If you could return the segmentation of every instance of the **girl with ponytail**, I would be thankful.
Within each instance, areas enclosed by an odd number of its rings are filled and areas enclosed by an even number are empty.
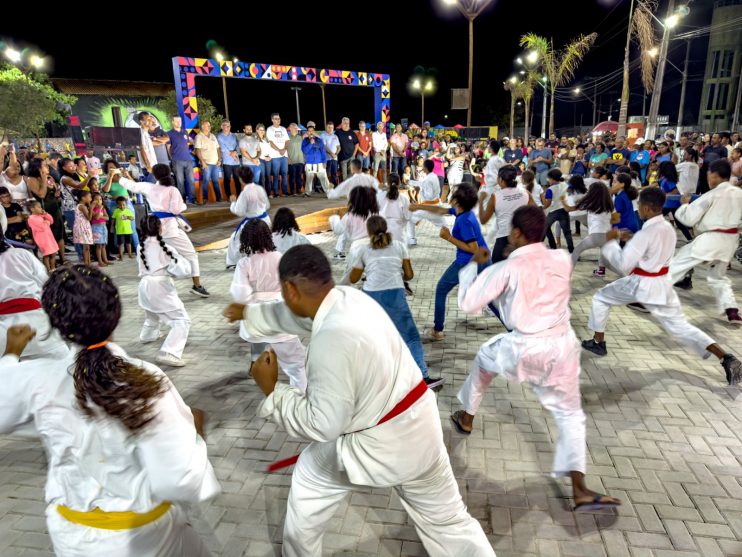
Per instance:
[[[40,300],[52,326],[73,348],[66,357],[9,363],[3,367],[4,388],[0,392],[0,433],[14,431],[31,417],[45,447],[49,468],[45,495],[47,526],[56,556],[101,555],[134,555],[150,557],[161,555],[205,556],[210,554],[189,523],[183,505],[212,499],[220,490],[201,435],[202,412],[189,409],[162,370],[141,360],[130,359],[122,349],[109,341],[121,318],[121,302],[117,288],[103,272],[85,265],[57,268],[46,283]],[[13,328],[8,335],[9,353],[3,361],[15,360],[23,351],[23,344],[34,332],[26,326]]]
[[[376,215],[369,217],[366,222],[368,236],[370,241],[354,245],[350,254],[350,262],[352,269],[350,276],[350,283],[357,283],[365,272],[366,279],[363,286],[363,291],[379,303],[389,316],[407,345],[425,380],[430,388],[437,388],[444,383],[442,379],[429,377],[420,335],[407,302],[404,282],[412,279],[414,275],[406,245],[394,239],[387,229],[387,223],[383,217]]]
[[[389,175],[389,185],[387,191],[382,191],[377,194],[377,199],[379,207],[379,214],[386,220],[389,232],[393,239],[407,245],[407,229],[411,217],[409,210],[410,202],[408,196],[400,196],[399,189],[401,180],[398,174],[393,173]]]
[[[158,364],[182,368],[185,364],[181,358],[187,341],[190,327],[190,320],[172,279],[188,277],[191,273],[190,262],[171,246],[166,243],[162,236],[162,223],[157,216],[150,214],[142,222],[142,238],[138,248],[140,281],[138,291],[139,305],[145,312],[145,319],[140,335],[140,343],[156,342],[161,336],[161,322],[170,327],[170,331],[155,359]]]

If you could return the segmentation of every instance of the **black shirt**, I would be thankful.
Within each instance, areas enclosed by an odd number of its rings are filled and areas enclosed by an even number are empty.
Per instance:
[[[355,132],[351,128],[347,131],[340,129],[336,129],[335,132],[338,138],[341,149],[338,158],[341,162],[342,161],[352,158],[355,151],[355,147],[359,142]]]
[[[19,223],[9,223],[7,228],[6,235],[10,240],[22,241],[29,237],[28,230],[24,221]],[[21,215],[23,211],[22,207],[17,203],[13,202],[7,207],[3,207],[7,218],[10,219],[15,217]]]

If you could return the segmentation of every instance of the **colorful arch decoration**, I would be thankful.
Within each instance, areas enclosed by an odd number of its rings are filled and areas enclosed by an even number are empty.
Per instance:
[[[375,99],[375,119],[387,125],[390,121],[390,78],[388,74],[278,65],[227,61],[219,62],[213,59],[185,57],[172,57],[176,96],[184,129],[193,134],[198,127],[198,111],[195,82],[197,76],[225,77],[247,79],[264,79],[278,81],[296,82],[337,85],[374,87]]]

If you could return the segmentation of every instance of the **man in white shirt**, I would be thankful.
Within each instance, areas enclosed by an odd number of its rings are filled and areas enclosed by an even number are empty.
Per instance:
[[[489,142],[488,149],[490,153],[490,157],[485,168],[485,179],[484,190],[487,194],[487,198],[494,193],[497,188],[499,169],[506,165],[506,162],[499,154],[501,146],[499,141],[495,139]]]
[[[730,324],[740,326],[742,322],[730,279],[726,276],[727,268],[738,247],[739,225],[742,220],[742,190],[729,182],[731,175],[731,165],[727,159],[719,159],[709,164],[708,179],[709,191],[691,203],[689,194],[681,196],[681,205],[675,214],[675,219],[687,226],[695,228],[696,237],[677,252],[670,267],[670,272],[674,285],[684,289],[691,289],[693,268],[707,261],[710,265],[707,274],[707,282],[717,301],[717,309],[720,314],[725,313]]]
[[[286,129],[280,125],[281,119],[278,113],[271,114],[272,125],[266,131],[266,138],[270,146],[271,168],[270,188],[271,193],[270,197],[278,197],[279,193],[278,186],[278,179],[279,173],[281,180],[281,189],[284,197],[288,194],[288,183],[287,179],[288,171],[287,143],[290,138]]]
[[[340,151],[340,145],[338,137],[334,132],[334,123],[330,120],[326,125],[325,131],[319,136],[323,143],[327,154],[326,169],[326,173],[330,183],[334,186],[338,184],[338,154]]]
[[[374,153],[373,175],[376,179],[380,166],[382,170],[382,182],[387,183],[387,161],[388,139],[384,129],[384,122],[377,122],[377,131],[372,134],[372,142]]]
[[[152,140],[149,133],[150,125],[149,119],[150,115],[145,112],[138,113],[138,120],[140,127],[140,144],[138,153],[140,166],[146,171],[144,177],[146,182],[155,183],[156,181],[152,173],[152,168],[157,163],[157,159]]]
[[[594,296],[588,326],[595,332],[593,338],[582,342],[583,348],[599,356],[607,355],[605,332],[611,308],[615,306],[636,305],[653,315],[665,331],[704,358],[714,355],[719,359],[730,385],[739,383],[742,378],[742,363],[733,354],[726,352],[707,334],[689,323],[683,313],[681,305],[670,278],[669,271],[677,240],[674,228],[661,216],[666,197],[664,192],[658,187],[647,187],[641,191],[639,199],[639,213],[645,225],[631,238],[629,233],[613,229],[607,233],[608,242],[602,248],[602,255],[614,269],[624,276],[599,290]],[[618,237],[627,242],[623,249],[619,246]]]
[[[252,377],[266,396],[257,414],[274,422],[292,437],[311,442],[299,457],[271,468],[297,462],[292,477],[283,534],[283,554],[287,557],[321,557],[323,532],[346,494],[360,487],[394,487],[413,522],[423,545],[431,556],[495,557],[494,552],[479,523],[466,512],[445,448],[435,396],[422,379],[417,364],[386,312],[369,296],[351,287],[335,287],[329,261],[317,247],[306,245],[291,248],[280,261],[279,271],[283,301],[245,305],[233,304],[223,312],[230,321],[242,320],[248,333],[258,336],[286,333],[309,337],[306,367],[308,386],[306,392],[277,381],[276,354],[266,351],[252,366]]]
[[[351,192],[355,187],[360,186],[373,187],[378,193],[379,188],[379,184],[375,177],[362,173],[362,162],[358,159],[353,159],[349,164],[351,176],[336,187],[327,192],[327,199],[339,199],[342,197],[349,198]]]

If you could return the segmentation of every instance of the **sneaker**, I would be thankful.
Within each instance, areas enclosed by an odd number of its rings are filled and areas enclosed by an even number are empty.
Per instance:
[[[195,285],[191,288],[191,292],[196,295],[205,298],[210,296],[210,293],[201,285],[197,286]]]
[[[181,359],[169,353],[161,352],[156,356],[155,361],[158,364],[173,367],[183,367],[187,364]]]
[[[605,340],[601,342],[597,342],[593,339],[582,341],[582,348],[595,354],[599,356],[603,356],[607,355],[607,349]]]
[[[435,341],[441,341],[445,339],[445,334],[441,331],[437,331],[432,328],[428,328],[423,331],[423,335],[430,340]]]
[[[679,288],[685,290],[690,290],[693,288],[692,279],[690,275],[686,275],[683,279],[679,281],[674,284],[674,287]]]
[[[311,197],[311,194],[306,192],[304,192],[303,195],[305,197]]]
[[[742,363],[732,354],[727,354],[721,359],[721,364],[725,371],[727,381],[729,385],[734,385],[739,383],[742,378]]]
[[[404,286],[405,290],[407,296],[413,296],[414,294],[413,290],[410,287],[408,282],[404,282]]]
[[[236,269],[236,265],[227,265],[226,268],[228,271]]]
[[[627,307],[635,311],[647,314],[651,312],[642,304],[640,303],[629,303],[631,304],[627,304]]]
[[[727,319],[730,324],[737,326],[742,326],[742,319],[739,314],[738,309],[734,308],[731,308],[726,310]]]
[[[603,267],[598,267],[600,268],[594,270],[593,272],[593,276],[596,277],[600,278],[605,277],[605,268]]]
[[[345,260],[346,258],[346,254],[341,252],[337,252],[333,257],[334,260]]]
[[[408,241],[408,246],[416,246],[417,244],[417,239],[415,238],[410,238]]]
[[[426,376],[424,379],[429,389],[436,391],[440,390],[445,382],[445,379],[441,378],[434,378]]]

